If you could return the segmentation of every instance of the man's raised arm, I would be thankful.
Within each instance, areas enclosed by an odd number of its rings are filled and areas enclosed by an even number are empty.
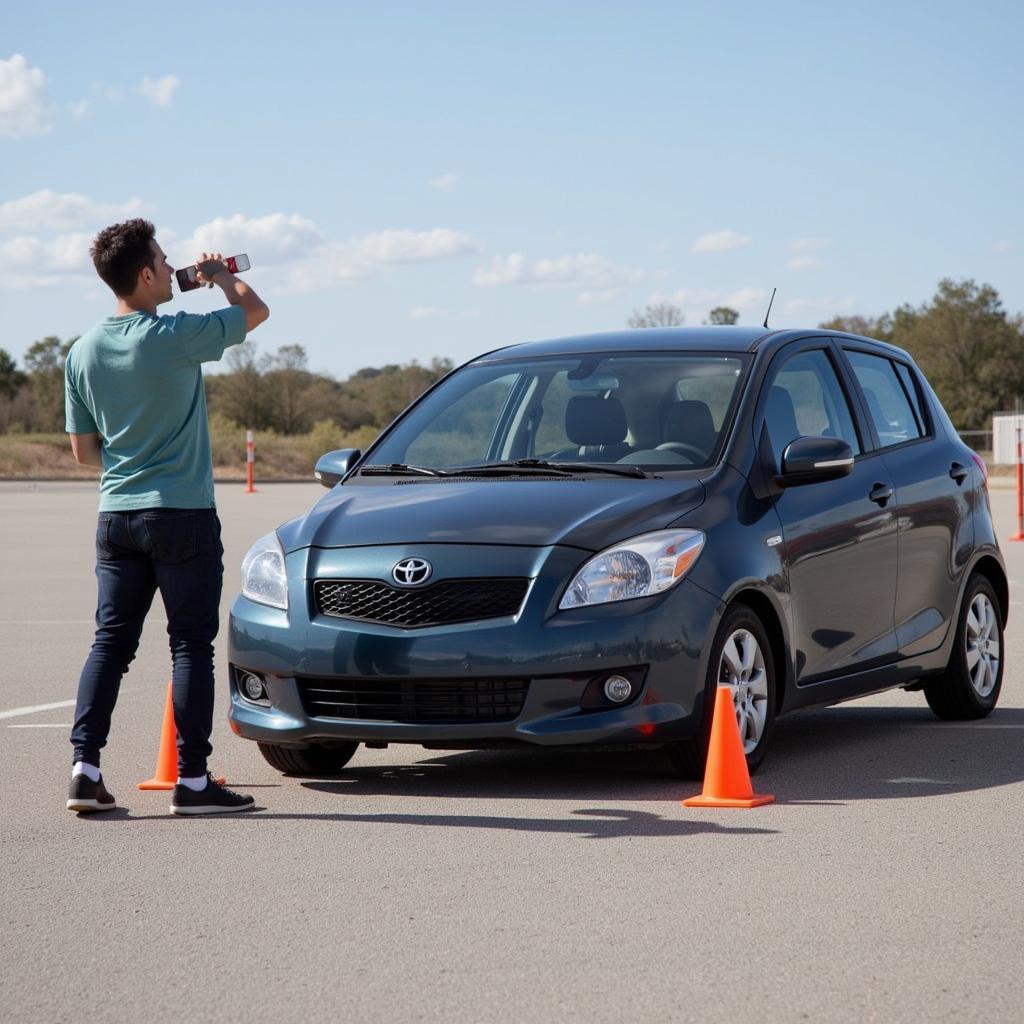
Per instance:
[[[270,312],[268,307],[248,285],[229,271],[222,261],[220,254],[212,254],[203,253],[197,261],[197,282],[215,284],[222,289],[230,305],[242,307],[246,317],[246,331],[250,332],[268,319]]]

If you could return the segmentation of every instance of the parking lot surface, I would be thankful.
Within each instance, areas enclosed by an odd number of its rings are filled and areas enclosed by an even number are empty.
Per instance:
[[[993,489],[993,507],[1012,583],[1003,696],[994,715],[978,723],[941,723],[918,694],[899,691],[782,719],[755,789],[775,794],[776,804],[751,811],[689,810],[679,802],[700,788],[672,778],[660,753],[432,752],[415,746],[359,751],[338,780],[284,778],[227,728],[223,629],[247,545],[323,493],[317,485],[218,486],[226,568],[212,769],[257,798],[258,813],[202,819],[169,817],[169,794],[136,791],[154,768],[169,669],[164,619],[157,601],[120,698],[102,768],[122,808],[110,814],[78,817],[65,811],[75,686],[92,634],[96,490],[92,484],[0,484],[6,543],[0,577],[0,842],[4,881],[0,903],[0,1022],[425,1021],[1018,1021],[1024,1004],[1022,855],[1024,846],[1024,545],[1004,542],[1015,529],[1013,491]]]

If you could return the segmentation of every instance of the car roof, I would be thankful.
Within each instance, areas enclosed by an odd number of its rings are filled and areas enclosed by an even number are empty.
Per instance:
[[[619,330],[528,342],[504,347],[488,353],[473,361],[492,361],[514,358],[594,352],[673,351],[681,350],[746,352],[751,351],[757,341],[773,332],[761,327],[715,326],[674,327]]]
[[[522,343],[503,347],[484,354],[470,361],[475,364],[534,357],[606,352],[626,353],[633,352],[685,351],[750,353],[763,349],[775,350],[790,341],[817,336],[864,343],[909,358],[902,350],[877,340],[825,329],[767,329],[762,326],[705,325],[689,327],[644,328],[603,332]]]

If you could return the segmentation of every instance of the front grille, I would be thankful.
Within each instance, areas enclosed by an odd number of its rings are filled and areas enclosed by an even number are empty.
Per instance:
[[[472,621],[516,614],[525,596],[529,581],[525,579],[494,578],[490,579],[463,579],[442,581],[420,589],[399,590],[383,582],[362,580],[319,580],[314,583],[314,598],[320,613],[330,616],[385,624],[406,628],[418,628]]]
[[[405,723],[452,723],[512,721],[521,713],[526,696],[528,680],[491,680],[449,681],[367,679],[345,680],[298,678],[297,683],[304,710],[309,716]]]

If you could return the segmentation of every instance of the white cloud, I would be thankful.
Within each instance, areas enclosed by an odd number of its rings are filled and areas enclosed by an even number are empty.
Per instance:
[[[417,306],[409,311],[408,318],[412,320],[418,320],[435,318],[444,315],[444,311],[432,306]]]
[[[370,264],[389,264],[428,261],[461,255],[475,251],[478,247],[471,235],[442,228],[427,231],[387,230],[369,234],[356,240],[357,257]]]
[[[494,256],[487,265],[476,268],[473,274],[473,284],[479,287],[496,286],[519,283],[526,279],[526,262],[522,254],[515,253],[504,256]]]
[[[827,239],[808,237],[803,237],[792,242],[790,247],[794,250],[800,252],[812,252],[819,251],[827,247],[829,243]]]
[[[46,76],[39,68],[31,68],[23,55],[15,54],[7,60],[0,60],[0,137],[13,137],[50,132],[53,121],[53,105],[47,102],[45,95]]]
[[[80,278],[83,282],[88,281],[94,273],[88,253],[92,237],[85,233],[62,234],[48,241],[32,236],[18,236],[0,241],[0,279],[5,287],[19,289],[54,285]]]
[[[138,92],[144,97],[160,107],[169,107],[175,92],[181,84],[180,79],[172,73],[159,79],[144,78],[138,87]]]
[[[995,242],[992,246],[992,250],[994,253],[1001,254],[1011,252],[1015,248],[1013,243],[1009,240],[1003,239]]]
[[[122,204],[98,202],[80,194],[57,192],[51,189],[43,189],[19,198],[0,203],[0,232],[67,231],[76,228],[100,228],[109,223],[139,215],[146,208],[142,200],[134,197]]]
[[[696,239],[691,246],[691,251],[695,253],[722,252],[749,246],[752,242],[751,237],[738,233],[732,229],[728,228],[720,231],[705,234]]]
[[[577,301],[584,305],[611,301],[619,295],[624,287],[642,281],[646,275],[644,270],[615,264],[595,253],[583,253],[543,259],[530,262],[520,252],[496,257],[474,271],[472,281],[478,287],[489,287],[509,285],[530,285],[583,288]]]
[[[814,256],[801,256],[790,259],[786,264],[787,267],[794,270],[808,270],[820,268],[823,264],[819,258]]]
[[[327,240],[313,221],[298,214],[279,212],[253,218],[240,214],[218,218],[199,226],[186,238],[168,227],[159,227],[157,238],[171,254],[175,266],[190,264],[202,252],[220,252],[227,256],[247,252],[256,270],[269,266],[281,267],[272,284],[285,290],[308,292],[375,275],[390,267],[446,259],[478,249],[471,235],[445,228],[422,231],[391,229],[337,241]],[[45,190],[0,205],[0,230],[25,232],[0,241],[0,285],[22,288],[52,284],[70,274],[83,274],[89,279],[93,272],[88,253],[92,235],[65,233],[49,241],[27,231],[65,230],[75,227],[95,227],[139,212],[143,201],[134,199],[122,205],[96,203],[82,196]]]
[[[711,309],[720,306],[724,306],[734,309],[741,314],[740,322],[762,321],[770,293],[767,289],[755,287],[745,287],[728,291],[699,288],[682,288],[670,293],[653,293],[647,301],[651,304],[670,302],[682,308],[687,323],[700,323],[706,319]]]
[[[449,229],[439,228],[428,231],[390,229],[340,241],[329,241],[310,251],[305,258],[290,265],[284,286],[288,290],[309,292],[376,275],[391,267],[455,258],[477,250],[478,245],[471,235]]]
[[[455,173],[447,172],[430,180],[429,184],[432,188],[444,191],[452,189],[459,179]]]
[[[83,118],[89,111],[92,105],[90,100],[83,100],[75,102],[70,102],[65,104],[65,108],[74,118],[79,119]]]
[[[314,222],[297,214],[287,214],[279,212],[259,217],[247,217],[241,214],[217,218],[196,228],[191,237],[174,246],[180,262],[191,262],[202,252],[219,252],[226,256],[248,253],[255,264],[277,264],[304,257],[324,243],[324,239]]]
[[[214,220],[198,227],[189,238],[173,246],[180,263],[192,262],[200,252],[221,252],[226,256],[246,252],[256,269],[268,265],[280,265],[284,268],[275,283],[285,290],[307,292],[333,287],[341,283],[369,277],[391,267],[453,258],[477,250],[477,244],[472,235],[446,228],[427,230],[389,229],[341,240],[328,240],[313,221],[300,215],[278,212],[259,217],[250,217],[240,214]]]

